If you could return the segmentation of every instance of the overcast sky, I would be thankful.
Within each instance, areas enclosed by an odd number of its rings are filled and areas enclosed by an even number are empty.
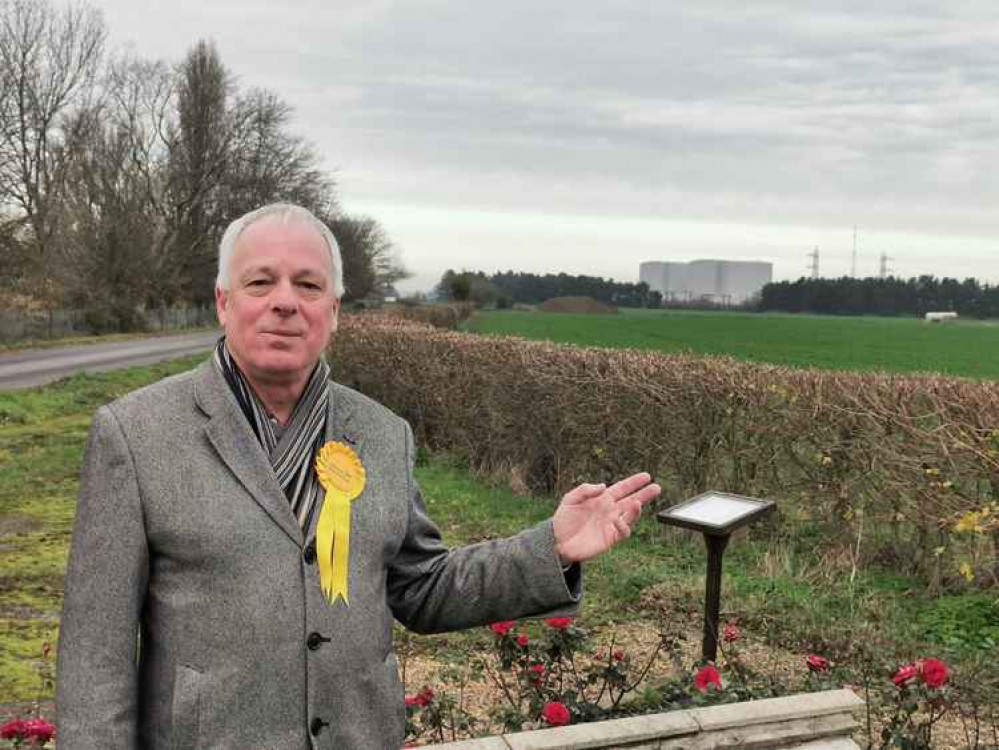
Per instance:
[[[272,88],[295,108],[295,129],[315,142],[336,174],[344,208],[375,217],[385,226],[414,276],[402,289],[429,289],[445,269],[562,271],[636,280],[640,261],[709,258],[772,260],[776,278],[795,278],[807,272],[807,252],[818,245],[822,276],[849,273],[856,224],[859,275],[875,275],[882,251],[897,275],[933,274],[999,280],[999,2],[977,2],[718,2],[483,0],[391,0],[280,2],[269,0],[102,0],[113,45],[132,44],[141,55],[177,61],[199,37],[212,38],[241,85]]]

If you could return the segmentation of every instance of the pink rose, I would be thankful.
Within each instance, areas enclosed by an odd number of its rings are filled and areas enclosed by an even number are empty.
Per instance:
[[[562,726],[568,724],[571,719],[570,713],[567,707],[562,702],[550,702],[545,704],[542,710],[541,715],[545,722],[553,726]]]
[[[727,643],[732,643],[740,639],[741,639],[741,631],[737,625],[731,624],[726,624],[723,629],[723,640]]]

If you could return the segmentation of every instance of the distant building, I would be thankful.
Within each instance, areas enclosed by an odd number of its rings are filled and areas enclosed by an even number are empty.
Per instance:
[[[647,283],[652,290],[659,291],[666,302],[693,302],[704,301],[722,305],[739,305],[759,294],[765,284],[770,283],[773,277],[773,263],[756,261],[695,260],[690,262],[645,262],[640,264],[640,281]]]

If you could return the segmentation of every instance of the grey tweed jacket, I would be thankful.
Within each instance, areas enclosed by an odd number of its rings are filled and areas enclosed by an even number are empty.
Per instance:
[[[169,749],[382,750],[401,747],[404,731],[404,696],[392,647],[393,618],[419,633],[457,629],[507,619],[571,612],[580,597],[578,571],[564,576],[556,555],[550,520],[511,538],[448,551],[428,516],[413,476],[413,439],[408,424],[365,396],[333,384],[326,439],[351,441],[367,471],[366,490],[352,504],[349,605],[327,603],[320,590],[312,530],[301,531],[266,457],[223,379],[210,361],[196,369],[133,393],[97,411],[85,454],[59,641],[57,711],[60,750]]]

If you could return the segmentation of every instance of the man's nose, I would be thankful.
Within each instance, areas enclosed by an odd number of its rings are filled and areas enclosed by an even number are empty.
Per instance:
[[[271,306],[273,311],[282,315],[289,315],[293,314],[297,311],[298,301],[292,284],[287,279],[276,284],[271,296]]]

